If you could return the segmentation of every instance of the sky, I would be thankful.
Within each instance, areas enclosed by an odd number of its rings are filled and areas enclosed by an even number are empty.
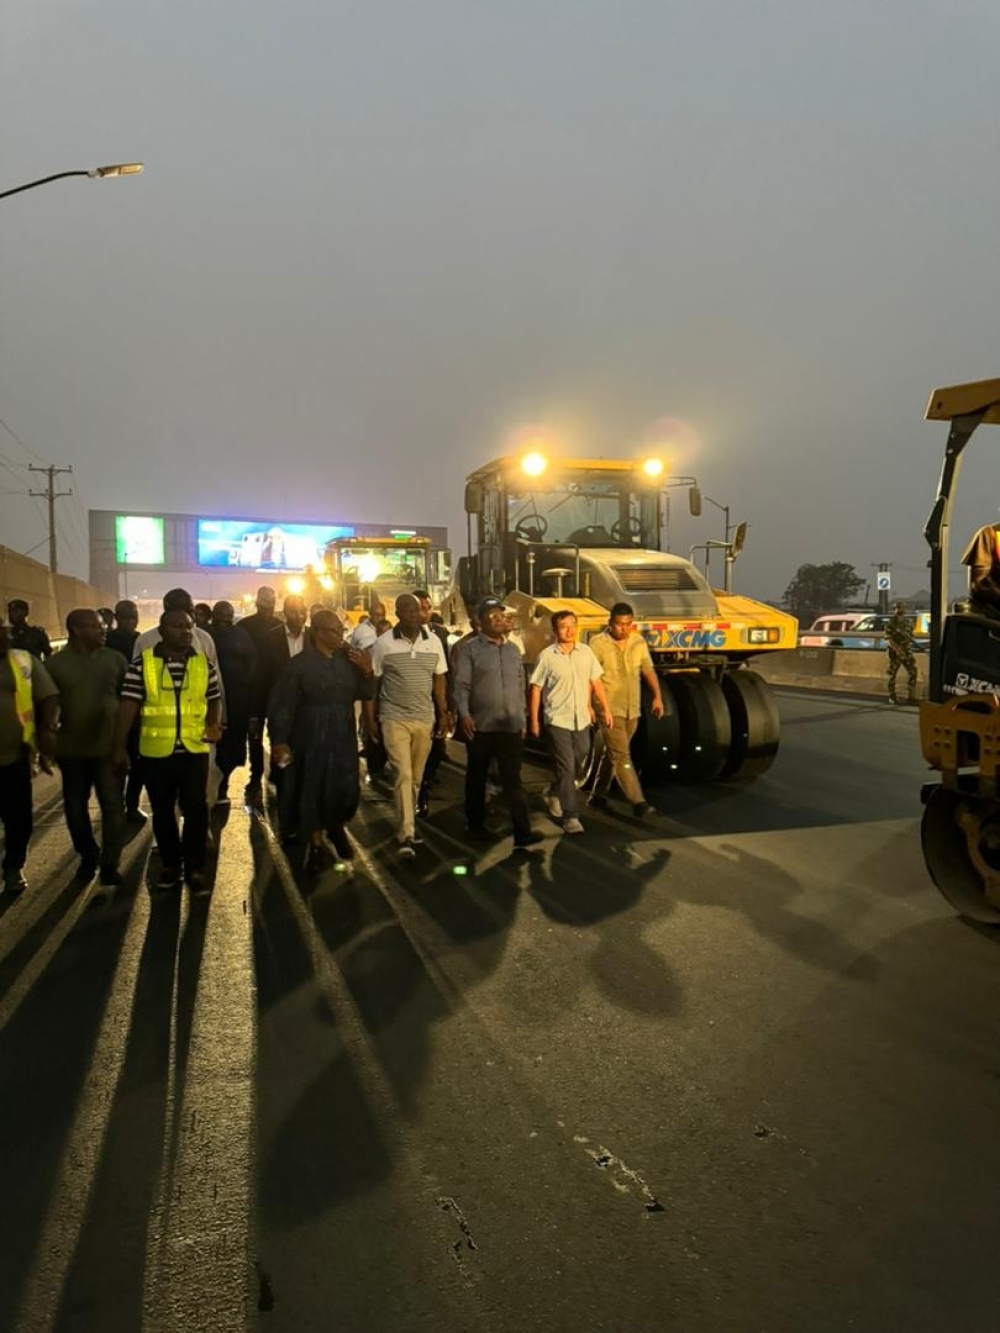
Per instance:
[[[658,441],[675,472],[696,475],[704,491],[751,525],[735,586],[752,596],[779,598],[800,563],[846,560],[868,579],[873,562],[892,561],[895,591],[927,587],[922,531],[940,468],[945,430],[921,419],[933,387],[1000,376],[1000,85],[996,72],[1000,11],[994,0],[678,2],[674,0],[286,0],[282,6],[251,0],[7,0],[0,25],[0,190],[58,171],[140,159],[147,171],[129,180],[63,180],[0,202],[0,543],[44,557],[45,525],[28,462],[73,466],[74,497],[58,502],[62,569],[86,573],[86,508],[450,526],[456,551],[464,550],[463,479],[528,423],[545,428],[556,452],[625,458]],[[992,429],[971,450],[953,532],[995,520],[1000,497]],[[698,522],[674,508],[673,550],[722,535],[722,515],[709,504]]]

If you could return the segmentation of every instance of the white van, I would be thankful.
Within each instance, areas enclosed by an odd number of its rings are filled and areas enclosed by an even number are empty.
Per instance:
[[[852,611],[842,611],[825,614],[817,618],[812,626],[799,636],[799,647],[814,647],[837,646],[835,641],[838,635],[849,631],[859,622],[872,614],[870,609]]]

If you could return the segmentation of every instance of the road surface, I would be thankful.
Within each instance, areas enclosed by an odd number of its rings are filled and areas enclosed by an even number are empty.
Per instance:
[[[536,825],[551,835],[538,851],[512,854],[510,840],[471,853],[462,836],[459,769],[446,768],[421,858],[401,865],[393,852],[388,801],[365,794],[356,864],[308,880],[280,849],[267,815],[235,807],[218,831],[217,887],[210,899],[147,890],[148,830],[129,843],[124,890],[79,886],[51,780],[41,779],[28,895],[0,901],[0,1328],[23,1330],[365,1330],[773,1333],[846,1330],[970,1333],[1000,1328],[997,1290],[1000,1058],[996,1037],[1000,935],[959,922],[926,880],[918,845],[920,761],[915,714],[845,698],[782,695],[783,745],[776,767],[753,786],[658,791],[653,819],[591,815],[584,838],[560,837],[536,801]]]

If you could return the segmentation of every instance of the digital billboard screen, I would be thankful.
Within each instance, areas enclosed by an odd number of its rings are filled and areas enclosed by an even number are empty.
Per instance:
[[[280,523],[227,519],[199,519],[197,531],[198,565],[210,568],[301,571],[308,566],[319,567],[322,563],[326,544],[334,539],[355,536],[353,525]]]
[[[115,538],[116,558],[117,564],[161,565],[165,563],[165,525],[163,517],[115,515]]]

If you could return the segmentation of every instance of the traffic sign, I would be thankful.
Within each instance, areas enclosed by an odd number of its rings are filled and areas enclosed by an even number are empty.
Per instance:
[[[891,577],[889,571],[879,571],[876,577],[876,587],[878,592],[888,592],[891,588]]]

